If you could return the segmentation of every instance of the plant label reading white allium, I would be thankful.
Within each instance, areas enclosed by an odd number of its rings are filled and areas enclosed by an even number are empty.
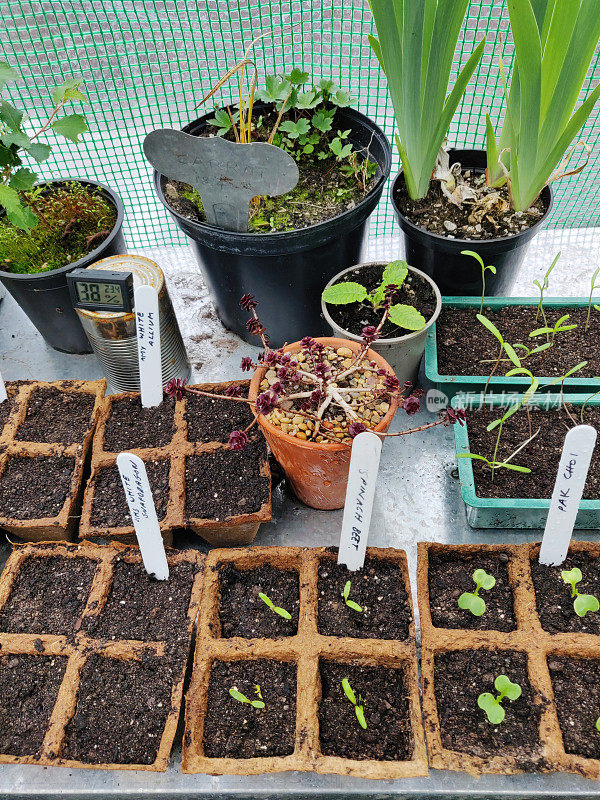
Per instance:
[[[163,129],[154,131],[147,135],[143,144],[145,156],[158,172],[171,179],[181,181],[194,187],[200,193],[207,223],[226,230],[247,232],[250,203],[253,197],[265,195],[275,196],[287,193],[295,187],[299,178],[298,167],[293,157],[280,148],[265,142],[241,143],[231,142],[219,136],[207,137],[194,136],[177,130]]]
[[[153,498],[144,463],[136,454],[124,452],[118,455],[117,464],[136,534],[144,566],[148,574],[159,580],[167,580],[169,576],[169,570]]]
[[[138,286],[135,292],[134,299],[140,380],[141,402],[143,407],[158,406],[162,401],[163,397],[158,294],[154,287],[148,285]]]
[[[540,551],[539,560],[541,564],[556,566],[562,564],[566,557],[588,473],[597,436],[596,430],[591,425],[578,425],[567,432],[559,465],[558,472]]]
[[[362,568],[364,563],[381,452],[382,440],[376,434],[367,431],[357,435],[353,440],[347,488],[338,557],[338,563],[346,565],[350,571],[355,571]]]
[[[4,402],[7,398],[7,393],[5,385],[1,373],[0,376],[0,403]]]

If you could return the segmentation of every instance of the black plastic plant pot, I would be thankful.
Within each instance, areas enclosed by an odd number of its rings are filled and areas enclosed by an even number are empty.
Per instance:
[[[544,188],[541,195],[545,208],[543,216],[532,226],[514,235],[490,239],[472,239],[450,238],[432,233],[416,226],[404,216],[395,199],[398,186],[404,179],[401,171],[392,183],[391,197],[396,217],[404,236],[406,261],[411,265],[420,269],[434,279],[444,296],[476,296],[482,293],[481,269],[475,259],[461,254],[462,250],[473,250],[481,256],[485,264],[496,266],[496,274],[486,272],[486,295],[509,295],[530,242],[540,229],[551,210],[553,196],[550,186]],[[459,161],[463,167],[481,173],[485,172],[486,162],[486,152],[481,150],[449,150],[451,164]]]
[[[359,263],[369,217],[379,201],[391,167],[391,147],[381,129],[367,117],[353,109],[338,109],[334,124],[335,129],[351,130],[348,140],[357,148],[369,148],[370,156],[379,166],[374,187],[360,203],[336,217],[304,229],[266,234],[227,231],[205,223],[188,220],[171,208],[163,192],[164,178],[155,171],[154,178],[157,194],[180,228],[190,239],[199,265],[220,319],[224,326],[251,344],[258,344],[257,338],[249,334],[246,328],[248,313],[239,307],[239,298],[246,293],[255,295],[260,304],[259,312],[262,323],[266,326],[272,346],[279,347],[288,342],[296,341],[307,335],[317,336],[329,333],[329,327],[321,315],[320,294],[330,278],[345,268]],[[196,135],[206,130],[209,113],[184,128],[185,132]],[[258,102],[255,106],[257,113],[267,107]]]
[[[80,259],[57,269],[48,272],[25,274],[14,274],[0,270],[0,279],[4,285],[49,345],[59,351],[72,354],[82,354],[91,353],[92,349],[71,302],[66,276],[71,270],[87,267],[105,257],[126,253],[126,246],[122,231],[124,212],[123,204],[119,196],[110,188],[92,180],[82,180],[72,179],[83,185],[97,189],[103,198],[113,204],[117,212],[117,220],[109,236],[96,248]],[[64,185],[72,181],[51,181],[46,184],[52,186]]]

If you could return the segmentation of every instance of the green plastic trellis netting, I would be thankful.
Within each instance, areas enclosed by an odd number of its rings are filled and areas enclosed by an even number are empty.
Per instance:
[[[0,57],[19,69],[25,82],[8,88],[13,100],[26,109],[34,121],[41,120],[49,104],[48,88],[68,77],[82,76],[90,103],[86,111],[91,130],[81,145],[61,145],[41,170],[45,177],[91,177],[113,186],[123,198],[126,208],[125,234],[130,248],[186,242],[155,197],[149,168],[142,154],[141,143],[146,132],[161,127],[180,127],[204,112],[193,108],[225,70],[234,64],[252,38],[266,33],[254,50],[259,75],[294,66],[309,70],[315,78],[330,77],[353,94],[357,106],[381,125],[390,139],[394,134],[394,121],[384,79],[366,38],[373,27],[367,0],[143,0],[70,0],[35,2],[0,0],[2,23],[0,34]],[[456,55],[457,72],[482,34],[487,36],[486,52],[453,121],[448,141],[459,146],[483,147],[486,110],[496,122],[504,109],[496,55],[502,48],[509,66],[512,54],[505,0],[472,0]],[[581,135],[593,149],[584,173],[564,180],[559,185],[550,224],[557,227],[600,225],[600,106],[598,102]],[[372,218],[371,235],[391,235],[398,232],[386,194]],[[600,79],[600,58],[597,50],[583,94]],[[231,89],[223,89],[222,98],[232,101]]]

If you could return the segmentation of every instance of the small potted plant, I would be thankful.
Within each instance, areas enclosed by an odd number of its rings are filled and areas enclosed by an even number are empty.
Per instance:
[[[188,124],[183,131],[198,137],[220,137],[249,146],[264,141],[285,150],[297,163],[300,178],[294,190],[277,197],[255,197],[251,204],[247,231],[234,231],[207,224],[200,196],[190,185],[154,173],[157,195],[190,240],[223,325],[251,343],[251,338],[237,302],[244,291],[264,296],[263,316],[275,347],[300,338],[308,328],[318,334],[327,332],[317,303],[323,286],[337,271],[358,262],[369,216],[378,203],[391,167],[391,148],[380,127],[350,106],[351,95],[326,78],[312,84],[309,73],[296,68],[284,74],[268,74],[258,89],[256,74],[249,92],[244,79],[253,66],[246,50],[245,58],[228,72],[202,102],[207,101],[235,72],[239,74],[238,106],[226,104]]]
[[[372,343],[372,349],[386,358],[400,382],[415,381],[429,330],[434,324],[441,310],[442,299],[436,284],[423,272],[407,265],[405,261],[396,261],[389,264],[373,262],[349,268],[333,277],[323,292],[321,300],[322,312],[335,335],[360,343],[365,325],[378,324],[383,311],[386,318],[381,330],[381,336]],[[385,309],[390,291],[392,303]]]
[[[121,230],[123,215],[122,201],[114,191],[92,180],[56,180],[39,183],[37,173],[23,163],[29,159],[40,164],[49,158],[52,146],[39,140],[49,131],[77,145],[80,135],[88,130],[85,117],[78,113],[62,114],[65,105],[71,102],[85,102],[80,80],[69,79],[51,91],[53,105],[45,123],[27,133],[24,127],[25,113],[3,98],[0,116],[0,279],[48,343],[57,350],[72,353],[91,352],[90,345],[71,303],[65,274],[76,268],[85,267],[104,257],[125,252],[125,244]],[[19,76],[6,62],[0,62],[0,91],[9,82],[17,80]]]
[[[491,294],[509,294],[527,246],[550,212],[552,200],[550,182],[583,169],[566,170],[572,149],[557,169],[558,163],[588,117],[600,93],[600,85],[591,90],[581,106],[574,110],[600,35],[600,17],[591,3],[565,5],[559,0],[539,4],[526,0],[508,4],[515,56],[510,86],[500,58],[500,69],[507,107],[502,130],[497,140],[491,120],[487,118],[487,150],[444,150],[443,141],[464,90],[483,53],[483,39],[466,62],[449,95],[445,93],[468,0],[438,5],[430,21],[425,18],[428,6],[419,0],[393,0],[394,15],[387,0],[372,0],[371,4],[380,39],[371,41],[387,78],[398,127],[397,140],[403,168],[394,181],[390,195],[404,237],[407,261],[434,277],[444,295],[478,295],[481,290],[481,276],[476,264],[462,253],[476,248],[486,262],[496,265],[496,273],[489,278]],[[568,58],[549,59],[547,53],[569,54]]]

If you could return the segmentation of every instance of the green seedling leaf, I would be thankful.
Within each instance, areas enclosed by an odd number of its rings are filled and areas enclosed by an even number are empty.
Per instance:
[[[49,158],[51,151],[51,147],[48,145],[36,142],[29,142],[25,145],[22,146],[36,162],[41,163],[45,161]]]
[[[482,569],[476,569],[473,574],[473,579],[479,588],[486,590],[491,590],[495,586],[496,582],[495,577],[487,573]]]
[[[512,701],[518,700],[522,693],[521,685],[511,682],[508,676],[502,674],[496,677],[494,684],[496,690],[500,693],[499,702],[505,697]]]
[[[230,696],[234,699],[242,703],[248,704],[257,709],[261,709],[265,708],[265,703],[260,700],[251,700],[244,695],[235,688],[231,688],[229,691]]]
[[[500,467],[508,470],[526,474],[530,474],[532,469],[506,462],[499,462],[496,464],[496,468]]]
[[[296,99],[295,107],[300,110],[306,110],[314,108],[321,102],[321,98],[318,92],[314,91],[300,92]]]
[[[272,611],[288,621],[292,618],[290,613],[286,610],[280,607],[275,606],[275,605],[267,595],[261,592],[258,596]]]
[[[23,112],[6,100],[2,99],[0,102],[0,118],[11,131],[19,132],[21,128],[21,124],[24,116]]]
[[[368,295],[367,290],[361,284],[354,282],[342,282],[333,285],[325,289],[322,294],[323,301],[334,305],[342,304],[342,305],[351,303],[364,301]]]
[[[580,617],[584,617],[589,612],[596,612],[600,609],[600,604],[598,600],[595,596],[586,594],[578,594],[574,601],[574,609],[576,614]]]
[[[78,100],[87,103],[87,98],[79,89],[83,82],[81,79],[69,79],[54,88],[50,94],[55,105],[65,102]]]
[[[313,126],[322,132],[327,132],[331,130],[333,117],[335,112],[326,110],[320,110],[314,114],[311,120]]]
[[[391,284],[397,285],[399,287],[403,284],[408,274],[408,266],[405,260],[397,260],[386,265],[382,277],[382,287],[385,287]]]
[[[215,116],[207,121],[208,123],[218,128],[217,134],[221,136],[228,132],[233,126],[233,122],[239,122],[239,112],[232,113],[233,121],[226,109],[220,108],[215,111]]]
[[[476,617],[483,615],[486,609],[486,605],[484,599],[475,594],[466,592],[461,594],[458,600],[459,607],[463,610],[468,610]]]
[[[352,97],[350,92],[338,89],[334,92],[332,92],[329,99],[335,105],[339,107],[345,107],[349,105],[351,101]]]
[[[310,129],[310,125],[307,119],[302,118],[295,122],[287,120],[280,124],[280,130],[286,133],[290,139],[296,139],[301,136],[308,133]]]
[[[476,317],[480,323],[484,325],[495,337],[504,347],[504,340],[500,332],[496,326],[482,314],[477,314]]]
[[[338,161],[340,161],[348,157],[352,152],[352,145],[349,143],[344,146],[340,138],[336,138],[331,142],[329,143],[329,147],[336,157]]]
[[[596,730],[600,732],[600,718],[598,718],[595,724]]]
[[[9,181],[9,186],[17,191],[30,191],[33,187],[38,178],[38,175],[27,168],[21,167],[15,172],[14,172]]]
[[[301,85],[307,82],[309,78],[309,73],[301,70],[297,68],[293,68],[288,77],[287,75],[289,81],[293,84],[297,85]]]
[[[329,79],[321,78],[318,85],[321,91],[326,92],[330,92],[337,89],[337,88],[333,81]]]
[[[54,132],[75,143],[79,143],[79,136],[89,130],[84,116],[80,114],[69,114],[55,121],[52,125]]]
[[[347,606],[353,610],[362,613],[363,609],[360,605],[353,601],[349,599],[349,596],[351,588],[351,581],[347,581],[344,587],[342,594],[344,600]]]
[[[572,586],[572,597],[575,597],[577,592],[576,586],[582,579],[582,573],[580,569],[576,567],[568,571],[566,570],[561,571],[561,577],[564,582]]]
[[[347,678],[342,679],[342,687],[345,694],[349,701],[355,706],[357,705],[356,697],[351,687]]]
[[[11,224],[27,233],[36,226],[38,219],[36,215],[27,207],[22,204],[18,192],[13,188],[6,185],[0,184],[0,206],[5,209],[6,215]]]
[[[496,725],[502,723],[505,717],[505,712],[503,708],[493,695],[488,692],[486,692],[479,695],[478,700],[478,706],[486,713],[488,721],[492,724]]]
[[[396,304],[390,308],[389,314],[389,318],[392,323],[407,330],[416,331],[422,330],[426,325],[426,321],[423,315],[416,309],[412,306],[404,304]]]
[[[367,723],[365,718],[363,706],[357,705],[355,707],[355,713],[358,721],[360,725],[363,729],[367,729]]]

